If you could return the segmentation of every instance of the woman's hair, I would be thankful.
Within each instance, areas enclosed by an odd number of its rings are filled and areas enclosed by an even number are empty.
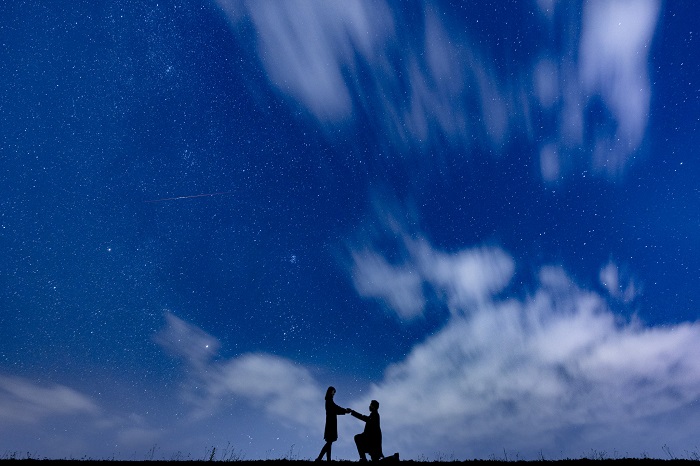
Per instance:
[[[326,393],[325,398],[327,400],[333,397],[334,394],[336,390],[333,386],[329,386]]]

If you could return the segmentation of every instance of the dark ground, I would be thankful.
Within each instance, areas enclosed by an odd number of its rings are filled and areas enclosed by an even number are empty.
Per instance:
[[[700,464],[700,461],[679,459],[673,460],[647,459],[632,459],[602,459],[598,460],[582,459],[543,461],[510,461],[488,460],[446,461],[425,462],[409,460],[400,462],[410,466],[437,465],[493,466],[518,464],[535,466],[543,464],[550,464],[558,466],[620,466],[627,465],[650,466],[658,464],[665,466],[687,466]],[[143,465],[152,466],[186,466],[195,463],[204,463],[209,462],[201,460],[179,461],[165,461],[161,460],[145,461],[80,460],[21,459],[0,459],[0,466],[10,465],[27,466],[38,462],[43,466],[55,465],[60,466],[66,466],[70,463],[77,462],[86,465],[104,466],[124,464],[131,466]],[[280,459],[282,460],[230,461],[238,466],[309,466],[316,463],[312,461]],[[357,461],[333,461],[341,466],[349,466]],[[214,463],[221,463],[219,460]]]

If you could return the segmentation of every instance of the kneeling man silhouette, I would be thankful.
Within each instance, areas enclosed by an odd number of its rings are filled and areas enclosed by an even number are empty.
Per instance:
[[[366,454],[370,455],[372,461],[377,461],[384,458],[382,450],[382,436],[380,424],[380,416],[378,411],[379,405],[378,401],[372,400],[369,406],[370,414],[366,416],[353,410],[350,411],[352,416],[365,422],[365,427],[363,432],[354,436],[360,458],[360,461],[367,461]],[[391,456],[392,459],[398,459],[398,454]]]

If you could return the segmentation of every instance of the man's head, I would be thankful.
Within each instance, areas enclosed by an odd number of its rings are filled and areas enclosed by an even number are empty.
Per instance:
[[[370,412],[377,411],[379,407],[379,405],[378,401],[374,400],[372,400],[369,406],[369,410],[372,411]]]

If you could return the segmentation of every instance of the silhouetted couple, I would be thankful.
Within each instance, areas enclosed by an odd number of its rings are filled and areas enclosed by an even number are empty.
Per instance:
[[[325,453],[328,461],[331,461],[331,453],[332,443],[338,439],[337,426],[337,416],[350,413],[352,416],[365,422],[365,427],[363,432],[355,436],[355,441],[360,457],[360,461],[367,461],[366,455],[369,454],[373,461],[383,458],[382,447],[382,437],[380,425],[380,417],[378,412],[379,404],[376,400],[372,400],[369,407],[370,413],[368,417],[349,408],[343,408],[334,403],[333,398],[336,392],[335,388],[331,386],[327,390],[325,398],[326,421],[324,433],[325,444],[316,460],[320,461]]]

